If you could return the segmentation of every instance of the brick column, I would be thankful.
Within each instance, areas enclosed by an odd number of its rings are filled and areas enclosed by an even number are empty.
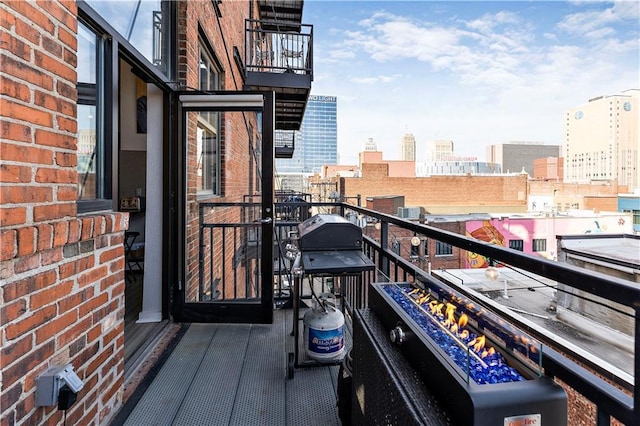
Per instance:
[[[124,363],[124,261],[123,234],[128,224],[128,215],[119,213],[78,216],[76,207],[77,193],[77,93],[76,89],[77,9],[74,1],[10,1],[0,3],[0,38],[2,45],[0,56],[0,206],[0,369],[1,375],[0,424],[63,424],[65,415],[55,407],[35,407],[36,377],[50,366],[70,363],[85,385],[67,414],[67,424],[105,424],[121,404]]]

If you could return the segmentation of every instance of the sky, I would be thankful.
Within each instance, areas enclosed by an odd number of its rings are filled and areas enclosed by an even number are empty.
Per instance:
[[[514,141],[529,141],[562,146],[562,124],[565,111],[583,104],[593,97],[620,94],[627,89],[640,89],[640,1],[616,1],[349,1],[305,0],[302,21],[314,26],[314,78],[311,94],[337,96],[338,119],[338,156],[340,164],[357,164],[357,157],[367,139],[372,138],[386,160],[399,160],[399,141],[405,133],[412,133],[416,139],[417,161],[423,161],[428,142],[434,140],[453,140],[455,156],[473,157],[486,162],[486,146]]]

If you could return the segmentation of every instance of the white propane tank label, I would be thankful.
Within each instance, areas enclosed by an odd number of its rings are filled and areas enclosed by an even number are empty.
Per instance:
[[[305,313],[303,321],[304,323],[304,339],[306,351],[309,357],[318,361],[323,361],[327,362],[342,359],[345,351],[344,344],[344,317],[342,313],[334,307],[325,305],[326,309],[321,306],[316,306]]]

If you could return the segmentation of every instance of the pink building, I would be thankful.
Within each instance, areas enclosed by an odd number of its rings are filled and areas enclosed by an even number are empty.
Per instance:
[[[557,260],[557,249],[556,236],[595,234],[633,234],[632,220],[629,214],[621,213],[602,213],[582,216],[511,217],[499,217],[488,220],[472,220],[466,222],[466,234],[477,239],[532,254],[544,257],[551,260]],[[466,262],[467,268],[480,268],[488,266],[487,258],[468,251]]]

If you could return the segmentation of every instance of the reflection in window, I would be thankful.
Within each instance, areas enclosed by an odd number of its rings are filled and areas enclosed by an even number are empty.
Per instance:
[[[203,114],[218,114],[216,113],[199,113],[198,124],[196,139],[198,158],[196,170],[197,187],[199,193],[219,194],[218,179],[219,174],[218,165],[218,146],[216,130],[204,119]]]
[[[77,114],[78,136],[77,166],[78,176],[78,201],[106,198],[104,175],[105,176],[104,138],[101,129],[102,124],[101,115],[103,111],[102,102],[103,85],[100,78],[100,69],[101,65],[100,56],[103,49],[98,36],[83,24],[78,23],[78,99]]]
[[[127,40],[150,62],[167,75],[169,75],[169,58],[171,57],[170,40],[172,17],[172,1],[148,0],[122,0],[118,1],[108,0],[86,0],[88,4],[102,16],[123,37]]]
[[[435,256],[441,256],[452,255],[453,253],[452,245],[451,244],[438,241],[436,241],[436,245]]]
[[[221,193],[220,184],[220,142],[218,129],[220,128],[220,113],[213,111],[198,112],[197,145],[197,149],[198,157],[196,174],[198,182],[199,193],[219,195]],[[211,56],[201,44],[200,50],[199,73],[199,90],[217,90],[219,87],[219,73]]]
[[[77,163],[77,168],[79,179],[78,186],[78,199],[82,200],[98,198],[98,184],[96,178],[96,161],[99,160],[98,146],[96,143],[96,105],[84,105],[78,104],[78,140]]]

